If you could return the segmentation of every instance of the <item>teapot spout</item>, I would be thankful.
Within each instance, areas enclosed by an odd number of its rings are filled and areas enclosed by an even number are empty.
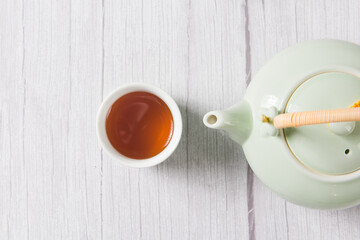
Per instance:
[[[232,139],[240,144],[244,144],[250,135],[252,130],[252,113],[251,108],[247,101],[245,100],[227,109],[214,111],[209,112],[204,116],[203,121],[206,126],[210,128],[223,130],[227,132]]]

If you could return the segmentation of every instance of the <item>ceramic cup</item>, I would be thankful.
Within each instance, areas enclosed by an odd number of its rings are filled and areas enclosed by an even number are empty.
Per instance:
[[[124,85],[114,91],[105,98],[100,107],[97,114],[97,120],[96,124],[97,134],[100,144],[107,154],[120,161],[120,163],[127,166],[141,168],[154,166],[166,160],[175,150],[181,138],[182,132],[182,120],[180,111],[175,101],[165,92],[159,88],[148,84],[139,83],[130,84]],[[154,157],[140,160],[126,157],[117,151],[111,144],[107,136],[105,125],[107,114],[111,106],[117,99],[126,94],[138,91],[142,91],[154,94],[165,102],[171,111],[174,123],[174,128],[172,137],[169,143],[165,149]]]

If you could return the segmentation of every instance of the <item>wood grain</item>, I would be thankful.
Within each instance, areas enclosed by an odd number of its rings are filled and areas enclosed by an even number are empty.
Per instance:
[[[20,1],[1,1],[0,5],[0,81],[1,85],[0,90],[1,97],[0,108],[0,164],[1,168],[0,175],[0,189],[1,193],[0,202],[0,239],[13,239],[17,238],[24,239],[28,237],[29,230],[28,199],[28,180],[27,164],[24,158],[24,129],[25,93],[24,60],[25,56],[23,18],[23,3]]]
[[[241,100],[252,77],[274,54],[289,46],[306,40],[322,38],[336,38],[360,43],[360,3],[355,0],[344,1],[338,0],[303,1],[227,0],[201,1],[187,0],[61,0],[0,0],[0,239],[360,239],[360,207],[339,211],[322,211],[306,209],[287,202],[266,188],[253,174],[247,163],[241,147],[233,142],[223,133],[207,129],[202,125],[202,117],[207,111],[226,108]],[[105,96],[120,85],[128,82],[147,82],[160,87],[173,96],[181,109],[184,125],[183,137],[177,151],[163,164],[149,169],[136,169],[124,167],[101,151],[95,133],[95,118],[97,109]]]
[[[353,122],[360,121],[360,108],[348,108],[346,109],[339,109],[323,110],[315,111],[297,112],[280,114],[275,117],[273,121],[274,127],[278,129],[292,127],[296,127],[308,125],[321,124],[327,123],[346,122]]]

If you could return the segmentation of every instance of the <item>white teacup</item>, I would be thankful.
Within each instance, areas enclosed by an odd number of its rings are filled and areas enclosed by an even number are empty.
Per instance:
[[[175,150],[181,138],[182,132],[182,120],[180,111],[175,101],[165,92],[159,88],[148,84],[139,83],[130,84],[124,85],[114,91],[105,98],[98,111],[97,116],[96,128],[99,141],[103,149],[112,157],[120,161],[123,165],[140,168],[154,166],[166,160]],[[121,154],[113,147],[108,138],[105,125],[108,111],[115,101],[124,95],[135,91],[144,91],[155,95],[165,102],[171,111],[174,123],[173,133],[169,143],[163,151],[153,157],[141,160],[129,158]]]

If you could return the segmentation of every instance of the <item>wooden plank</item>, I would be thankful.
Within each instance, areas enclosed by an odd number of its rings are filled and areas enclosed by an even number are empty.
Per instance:
[[[24,135],[24,95],[25,91],[23,71],[24,67],[23,20],[22,10],[23,6],[22,1],[0,1],[0,106],[0,189],[1,193],[0,202],[0,239],[27,239],[29,229],[28,214],[28,196],[26,164],[23,153],[24,143],[23,139]]]
[[[190,239],[244,239],[248,237],[247,200],[246,182],[247,167],[243,153],[240,146],[232,142],[224,133],[204,128],[202,118],[206,111],[227,108],[241,100],[246,88],[245,57],[246,51],[245,34],[244,2],[236,1],[192,1],[190,9],[190,27],[189,31],[190,41],[189,59],[190,63],[188,102],[188,163],[189,195],[190,199],[189,206]]]
[[[66,222],[69,238],[88,238],[99,239],[103,237],[102,206],[102,161],[100,148],[96,147],[98,143],[95,131],[95,118],[97,111],[96,107],[101,101],[103,84],[102,80],[103,76],[103,17],[104,13],[102,1],[92,1],[70,0],[70,18],[68,16],[70,31],[68,50],[70,55],[68,60],[70,68],[68,74],[70,80],[65,91],[68,95],[69,106],[68,127],[68,138],[66,154],[67,196],[66,215],[68,219]]]
[[[100,150],[95,147],[97,143],[95,134],[93,121],[96,111],[95,107],[100,100],[102,47],[101,38],[101,3],[84,4],[79,1],[25,1],[23,21],[24,63],[23,69],[24,115],[22,120],[24,125],[18,129],[25,131],[18,137],[23,138],[24,143],[17,146],[24,158],[20,158],[25,169],[25,189],[19,189],[15,192],[25,194],[20,204],[26,204],[26,209],[22,213],[27,225],[23,230],[25,236],[30,239],[48,239],[57,236],[61,238],[100,238],[101,232],[100,182],[101,177],[100,158]],[[15,233],[14,238],[18,238],[19,233]],[[21,187],[22,183],[14,186]],[[16,165],[17,159],[13,159]],[[21,174],[20,171],[13,174]]]
[[[347,40],[360,43],[359,30],[359,7],[358,2],[354,1],[347,2],[339,1],[278,1],[270,2],[258,0],[249,2],[250,20],[250,40],[252,63],[252,73],[255,74],[273,55],[291,45],[308,40],[326,38],[333,38]],[[268,189],[255,177],[254,182],[254,189],[255,235],[257,239],[359,239],[359,221],[358,217],[359,207],[354,208],[343,211],[322,211],[303,208],[287,202],[277,196]]]

